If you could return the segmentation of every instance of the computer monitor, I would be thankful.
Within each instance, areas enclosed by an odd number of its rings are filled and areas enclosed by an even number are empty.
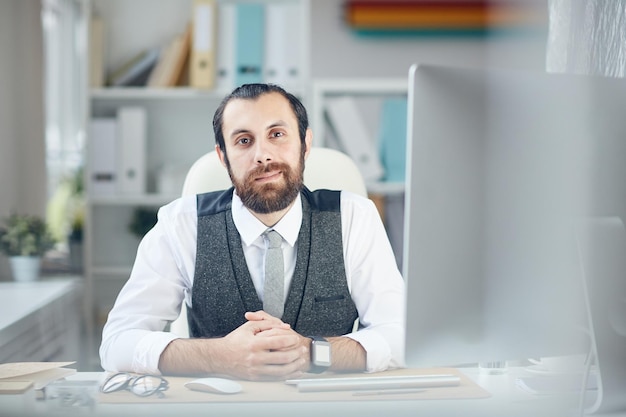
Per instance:
[[[403,270],[407,282],[406,333],[406,360],[409,367],[439,366],[584,353],[590,348],[581,270],[575,231],[580,218],[614,215],[626,220],[626,82],[614,79],[511,70],[456,68],[428,65],[413,65],[409,74],[407,158]]]

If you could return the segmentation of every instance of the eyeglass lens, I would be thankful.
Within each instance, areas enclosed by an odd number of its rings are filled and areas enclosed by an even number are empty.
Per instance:
[[[146,397],[156,393],[160,397],[164,396],[162,392],[168,388],[168,384],[166,380],[158,376],[143,375],[139,376],[135,376],[125,373],[119,373],[113,375],[106,380],[101,389],[102,393],[110,393],[123,390],[128,390],[138,396]]]
[[[142,396],[149,396],[155,393],[160,397],[163,395],[161,391],[167,389],[167,382],[163,379],[159,377],[149,376],[141,376],[136,378],[131,385],[131,390],[135,395]]]

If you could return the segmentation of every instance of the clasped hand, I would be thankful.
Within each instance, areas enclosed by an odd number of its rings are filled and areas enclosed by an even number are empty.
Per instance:
[[[263,311],[245,313],[245,317],[248,321],[223,338],[224,345],[229,352],[228,356],[233,360],[229,365],[229,374],[241,378],[251,380],[280,380],[300,377],[309,367],[309,339],[298,334],[287,324]]]

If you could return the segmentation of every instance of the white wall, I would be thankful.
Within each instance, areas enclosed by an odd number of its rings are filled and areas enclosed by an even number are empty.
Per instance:
[[[15,157],[16,153],[15,142],[16,129],[14,121],[15,107],[14,63],[11,58],[15,56],[14,11],[17,7],[17,1],[0,1],[0,55],[3,59],[0,59],[0,197],[0,215],[4,215],[10,211],[17,197],[16,190],[16,185],[12,178],[15,174]]]
[[[45,140],[44,133],[43,69],[43,55],[40,19],[40,0],[0,0],[0,219],[16,211],[27,213],[43,215],[45,211],[46,193]],[[0,279],[8,277],[8,269],[4,259],[0,259]]]
[[[544,70],[545,66],[546,33],[541,33],[530,36],[507,36],[451,38],[421,37],[359,37],[353,34],[342,19],[342,0],[311,0],[311,73],[313,78],[342,77],[406,77],[411,63],[418,62],[436,64],[478,66],[492,66]],[[547,5],[540,11],[547,17]]]
[[[0,84],[0,217],[14,211],[43,215],[46,199],[43,84],[43,54],[40,24],[40,0],[1,0],[0,6]]]

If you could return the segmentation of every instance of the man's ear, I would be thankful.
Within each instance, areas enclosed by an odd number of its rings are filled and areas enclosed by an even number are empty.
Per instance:
[[[221,164],[225,167],[226,167],[225,156],[225,154],[224,154],[219,146],[220,145],[215,145],[215,150],[220,160]]]
[[[312,130],[308,127],[305,134],[305,144],[306,148],[305,155],[305,160],[307,159],[311,149],[312,144],[313,136]]]

